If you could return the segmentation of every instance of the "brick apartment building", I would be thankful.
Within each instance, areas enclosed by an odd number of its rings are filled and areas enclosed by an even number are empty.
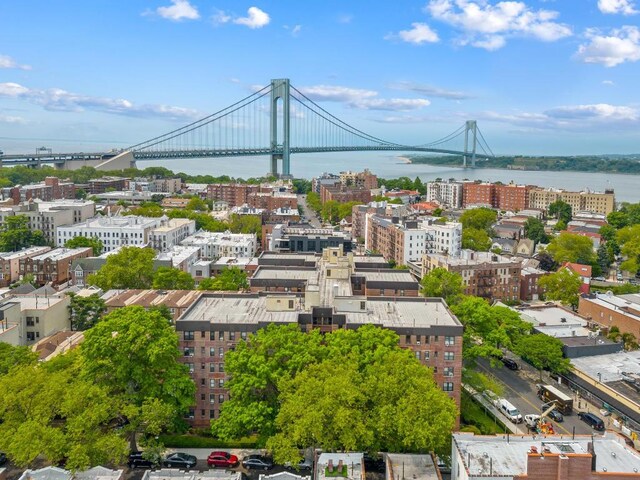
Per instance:
[[[248,196],[252,193],[256,193],[260,191],[259,185],[237,184],[228,183],[230,184],[211,184],[207,186],[207,199],[212,200],[221,200],[227,202],[228,206],[231,207],[240,206],[248,203]]]
[[[348,187],[362,188],[371,190],[372,189],[378,188],[378,180],[376,175],[371,173],[367,168],[362,172],[354,172],[350,171],[340,172],[340,183],[345,186]]]
[[[529,208],[529,191],[534,187],[522,185],[473,182],[463,182],[463,207],[476,206],[485,206],[501,210],[516,212]]]
[[[73,261],[80,258],[86,258],[93,255],[93,250],[89,247],[83,247],[74,249],[62,248],[57,248],[33,257],[27,257],[19,259],[19,273],[22,278],[28,275],[34,275],[36,285],[42,286],[48,283],[55,285],[59,285],[68,281],[71,279],[71,266]]]
[[[4,288],[16,282],[20,279],[20,260],[25,258],[37,256],[47,252],[52,248],[48,246],[37,246],[33,247],[27,248],[17,252],[12,252],[0,253],[0,287]]]
[[[367,231],[368,214],[390,218],[394,217],[401,218],[407,214],[407,207],[404,205],[391,204],[385,201],[377,202],[374,201],[364,205],[354,205],[352,209],[352,235],[354,239],[366,237]]]
[[[124,178],[116,177],[102,177],[102,178],[90,180],[88,184],[88,189],[87,193],[93,195],[106,193],[108,191],[121,191],[126,189],[128,184],[128,179]]]
[[[591,295],[583,295],[579,300],[578,313],[608,330],[615,326],[619,329],[621,333],[632,333],[638,339],[640,339],[640,294],[629,294],[616,296],[608,293],[596,293]]]
[[[201,295],[204,291],[194,290],[126,290],[122,291],[110,291],[105,294],[107,313],[117,309],[129,306],[141,306],[147,309],[153,307],[166,306],[172,314],[174,321],[182,315]]]
[[[321,185],[320,192],[321,200],[323,204],[331,200],[336,201],[339,203],[358,202],[365,204],[370,202],[372,198],[371,194],[371,190],[363,187],[351,187],[340,184],[336,184],[334,185]]]
[[[190,414],[191,423],[196,427],[207,427],[211,419],[219,416],[220,406],[229,398],[225,384],[228,379],[224,366],[224,357],[240,341],[269,324],[297,324],[304,331],[315,329],[327,332],[342,328],[355,329],[362,325],[371,324],[394,330],[399,336],[399,346],[413,350],[420,361],[433,369],[435,382],[460,405],[463,327],[441,299],[430,299],[411,297],[377,297],[362,295],[353,291],[351,281],[355,260],[353,256],[341,254],[340,249],[326,249],[319,263],[320,274],[313,272],[318,278],[314,287],[305,289],[304,293],[265,292],[248,294],[203,294],[176,322],[181,349],[184,354],[182,361],[188,365],[197,387],[195,405]],[[291,254],[282,256],[280,265],[286,266],[287,259],[298,265]],[[309,260],[309,255],[302,255],[303,263]],[[270,253],[270,259],[274,261],[275,255]]]
[[[39,199],[43,201],[51,201],[61,199],[74,199],[76,191],[75,183],[69,182],[61,182],[59,178],[55,177],[46,177],[44,181],[40,183],[3,189],[3,198],[11,198],[16,205],[23,202],[35,199]]]
[[[491,208],[495,208],[496,198],[495,185],[491,183],[471,182],[463,182],[463,207],[466,208],[470,206],[485,206]]]
[[[459,273],[462,277],[465,287],[465,294],[493,300],[512,301],[520,299],[522,260],[486,252],[476,252],[469,250],[462,250],[460,257],[453,257],[440,254],[424,254],[422,265],[422,276],[436,268],[443,268],[449,271]]]

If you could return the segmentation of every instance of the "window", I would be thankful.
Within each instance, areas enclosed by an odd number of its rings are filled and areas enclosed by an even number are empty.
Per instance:
[[[210,419],[214,419],[215,417],[215,410],[209,410],[209,415]]]
[[[219,379],[218,383],[218,387],[220,388],[224,388],[224,379]]]
[[[210,347],[210,349],[209,356],[213,356],[212,357],[216,355],[216,351],[215,347]]]
[[[214,373],[215,371],[215,363],[210,363],[209,366],[209,371],[210,373]]]
[[[215,340],[216,332],[214,331],[210,331],[210,340],[214,341]]]
[[[366,308],[366,301],[361,301],[360,304],[360,310],[365,310]]]
[[[224,349],[225,348],[221,347],[219,349],[219,357],[224,357]]]
[[[444,376],[446,377],[450,377],[454,376],[454,367],[444,367]]]
[[[450,392],[451,392],[454,390],[454,386],[453,382],[444,382],[443,387],[443,391]]]
[[[192,363],[186,363],[187,366],[189,370],[189,373],[193,373],[194,371],[194,364]]]
[[[225,364],[221,363],[219,364],[218,365],[218,371],[222,373],[224,372],[224,365]]]
[[[220,341],[224,341],[224,333],[225,332],[221,331],[219,332],[219,336],[218,340]]]
[[[411,344],[411,335],[406,335],[405,338],[405,344]]]
[[[206,366],[205,368],[205,363],[201,363],[201,370],[205,370]]]
[[[212,404],[216,403],[215,402],[215,394],[209,394],[209,402]]]
[[[184,337],[184,340],[194,340],[194,332],[192,331],[184,331],[183,333]]]
[[[294,302],[293,300],[289,300],[288,303],[288,307],[289,309],[293,309],[294,307]]]
[[[247,338],[247,332],[241,332],[241,338],[242,340],[246,340]]]
[[[201,399],[201,401],[205,401],[206,399],[206,397],[204,393],[202,393],[200,397]]]
[[[224,394],[219,394],[218,398],[219,404],[222,404],[224,401]]]
[[[184,356],[186,357],[190,357],[194,356],[194,348],[192,347],[185,347],[184,350]]]
[[[229,340],[231,341],[235,341],[235,332],[229,332]]]
[[[429,351],[425,351],[424,354],[424,360],[427,361],[430,359],[430,353]]]
[[[419,351],[415,351],[415,355],[416,359],[420,360],[421,358],[421,352]]]
[[[453,346],[455,343],[455,337],[451,336],[445,336],[445,346]]]
[[[201,382],[201,386],[205,386],[205,380],[206,379],[202,378],[200,384]]]
[[[453,361],[454,359],[454,352],[444,352],[444,360],[447,361]]]

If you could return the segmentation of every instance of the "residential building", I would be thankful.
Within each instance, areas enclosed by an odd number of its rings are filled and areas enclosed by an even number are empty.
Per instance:
[[[103,296],[108,312],[121,308],[129,306],[140,306],[146,309],[153,307],[166,306],[172,314],[174,320],[178,319],[204,292],[199,290],[133,290],[113,290],[106,292]]]
[[[617,327],[621,333],[630,333],[634,335],[636,339],[640,340],[640,294],[614,295],[610,293],[597,293],[589,295],[582,295],[579,300],[578,313],[589,319],[608,331],[613,327]]]
[[[457,209],[462,208],[463,198],[463,185],[461,182],[447,181],[435,181],[426,183],[426,201],[431,202],[435,202],[445,208]]]
[[[165,193],[153,192],[146,190],[142,191],[132,190],[121,190],[113,191],[109,190],[103,193],[98,193],[92,196],[98,199],[100,202],[110,204],[124,203],[127,205],[140,205],[144,203],[151,202],[159,196],[168,196],[171,194]]]
[[[182,179],[178,177],[179,178],[167,178],[157,179],[153,180],[155,187],[155,191],[157,192],[174,194],[180,192],[182,189]]]
[[[203,472],[191,470],[186,471],[175,469],[169,469],[164,468],[157,470],[146,470],[141,480],[243,480],[245,477],[243,473],[230,470],[214,470],[214,469],[202,471]],[[293,479],[279,479],[282,480],[295,480]]]
[[[281,191],[275,187],[272,191],[266,191],[252,192],[247,195],[247,203],[254,208],[260,208],[268,210],[275,210],[283,208],[292,209],[297,209],[297,195],[288,190]]]
[[[242,205],[248,203],[248,195],[251,193],[258,192],[260,189],[259,185],[239,184],[212,184],[207,186],[207,198],[210,200],[222,200],[228,203],[229,207],[233,207]]]
[[[325,248],[341,246],[346,253],[352,251],[352,237],[348,233],[340,231],[336,231],[331,228],[315,228],[303,226],[289,226],[282,224],[274,225],[271,232],[267,234],[264,240],[266,247],[268,251],[285,253],[290,252],[310,252],[321,253]]]
[[[54,333],[50,336],[41,339],[32,346],[32,351],[38,354],[38,359],[41,361],[46,361],[50,360],[75,348],[83,342],[84,338],[84,333],[81,331],[75,331],[65,330]]]
[[[367,278],[364,290],[353,290],[352,276],[362,276],[355,269],[355,256],[342,254],[340,247],[325,249],[318,263],[319,269],[285,266],[290,261],[297,265],[311,260],[308,255],[284,255],[278,271],[260,266],[251,280],[252,287],[262,280],[279,282],[278,290],[247,294],[226,294],[204,293],[176,322],[184,363],[189,366],[198,390],[191,416],[194,427],[208,427],[211,418],[217,418],[220,407],[229,396],[224,384],[228,379],[224,367],[224,355],[234,348],[237,342],[269,324],[297,324],[304,332],[318,328],[326,333],[341,328],[356,329],[362,325],[372,324],[395,331],[399,336],[399,346],[412,350],[420,361],[433,369],[435,382],[459,404],[462,361],[462,325],[450,311],[442,299],[404,296],[367,296],[366,291],[371,284],[381,280],[390,284],[383,289],[385,293],[396,290],[393,284],[400,285],[407,279],[382,272],[378,278],[373,274]],[[294,282],[287,293],[285,285],[288,278]],[[276,255],[269,253],[265,261],[276,261]],[[263,278],[261,271],[270,273]],[[299,288],[295,294],[293,288]]]
[[[352,209],[352,236],[356,239],[366,237],[368,217],[367,213],[375,216],[392,218],[393,217],[402,218],[407,215],[408,210],[406,205],[402,205],[392,204],[385,201],[375,202],[376,201],[363,205],[355,205]]]
[[[372,173],[367,169],[362,172],[358,172],[346,171],[340,172],[340,182],[343,186],[367,189],[369,190],[378,188],[378,180],[376,175]]]
[[[462,236],[462,227],[460,223],[454,222],[442,223],[433,218],[421,218],[414,220],[405,219],[403,222],[396,218],[389,219],[371,215],[366,221],[367,229],[365,240],[365,250],[379,253],[387,259],[395,261],[398,265],[403,265],[420,260],[425,253],[446,253],[452,256],[458,256],[461,250]]]
[[[169,219],[165,216],[159,218],[130,215],[119,217],[97,217],[78,223],[57,228],[57,245],[62,246],[67,240],[80,236],[97,238],[102,241],[104,247],[103,252],[110,252],[122,246],[144,246],[149,245],[160,250],[168,249],[177,244],[187,237],[195,232],[195,221],[186,219]]]
[[[501,210],[512,212],[518,212],[527,209],[529,206],[529,191],[532,187],[531,186],[511,184],[495,184],[495,203],[494,208]]]
[[[441,254],[424,254],[422,261],[422,277],[435,268],[443,268],[449,271],[459,273],[462,277],[465,287],[465,294],[496,300],[513,301],[520,299],[521,260],[488,252],[476,252],[464,249],[459,257],[453,257]]]
[[[592,265],[584,265],[576,263],[566,262],[562,265],[561,269],[564,268],[578,275],[581,281],[580,292],[582,294],[588,294],[590,291],[590,286],[592,275]]]
[[[492,183],[487,183],[471,181],[465,181],[463,184],[463,208],[476,207],[484,207],[493,208],[496,203],[496,198],[495,185]]]
[[[61,199],[75,199],[76,185],[72,182],[61,182],[59,178],[55,177],[46,177],[44,181],[39,183],[21,186],[10,187],[2,189],[2,198],[11,198],[16,205],[26,201],[38,199],[44,201],[51,201]]]
[[[340,182],[340,176],[332,174],[325,172],[321,176],[312,178],[312,184],[311,191],[315,193],[320,194],[321,187],[322,185],[331,186],[336,184]]]
[[[56,229],[61,226],[87,220],[95,215],[95,203],[91,201],[81,200],[65,200],[64,199],[49,202],[37,201],[32,201],[9,207],[0,208],[0,224],[4,224],[7,218],[11,216],[23,215],[27,218],[27,224],[30,230],[41,230],[45,238],[48,242],[54,243],[56,239]]]
[[[535,187],[529,190],[529,208],[538,209],[548,211],[549,206],[557,200],[562,200],[571,206],[573,212],[592,212],[607,215],[615,210],[615,196],[613,190],[605,190],[605,192],[592,192],[588,190],[577,192],[573,192],[559,189]]]
[[[13,283],[17,282],[20,278],[20,260],[25,258],[37,256],[51,250],[51,247],[45,246],[41,246],[37,247],[30,247],[17,252],[12,252],[0,253],[0,287],[6,287]]]
[[[70,269],[71,273],[71,283],[78,287],[85,287],[87,284],[87,280],[90,275],[94,274],[105,265],[108,256],[117,253],[121,247],[105,253],[98,257],[79,258],[72,261]],[[171,258],[167,258],[159,259],[156,257],[153,262],[153,267],[154,271],[161,267],[171,267],[173,266]]]
[[[168,250],[158,253],[155,259],[170,262],[172,267],[185,272],[190,273],[192,266],[200,259],[200,248],[195,246],[190,246],[174,245]]]
[[[254,257],[257,250],[257,236],[254,234],[233,234],[229,232],[217,232],[199,231],[182,240],[180,245],[187,246],[195,246],[200,248],[201,258],[208,260],[214,260],[220,257]]]
[[[19,260],[19,274],[20,278],[24,278],[29,275],[33,275],[35,284],[40,286],[50,283],[53,285],[60,285],[71,280],[71,266],[74,259],[81,258],[85,258],[93,255],[93,251],[91,247],[70,248],[56,248],[32,257],[24,257]]]
[[[174,197],[165,197],[161,203],[161,207],[167,209],[185,209],[191,200],[190,198]]]
[[[531,266],[525,266],[523,265],[521,270],[520,281],[520,300],[525,302],[541,300],[544,289],[540,286],[539,281],[543,276],[548,275],[548,272]]]
[[[530,479],[543,480],[624,480],[640,478],[640,453],[627,446],[622,436],[612,433],[606,435],[540,436],[532,435],[482,436],[471,433],[454,433],[452,440],[452,479],[461,480],[509,479],[518,480]]]
[[[363,453],[357,453],[353,452],[345,453],[332,453],[324,452],[319,454],[315,465],[315,469],[313,477],[316,480],[329,480],[335,478],[341,469],[346,465],[346,477],[339,474],[339,478],[346,480],[364,480],[366,476]]]
[[[68,330],[70,326],[68,307],[71,298],[65,294],[59,294],[47,288],[37,290],[29,294],[19,295],[15,294],[8,298],[3,299],[0,303],[0,342],[10,343],[14,345],[30,345],[59,331]]]
[[[387,453],[384,455],[386,462],[386,480],[410,479],[417,480],[443,480],[433,456],[424,454],[409,454]]]
[[[125,480],[124,470],[113,470],[100,466],[94,467],[88,470],[74,473],[55,466],[49,466],[36,470],[32,470],[28,469],[22,473],[18,480]]]
[[[116,177],[101,177],[103,178],[89,180],[88,188],[87,192],[92,195],[102,194],[111,191],[121,191],[126,189],[127,184],[128,180],[126,178]]]
[[[372,200],[371,190],[363,187],[346,186],[341,183],[333,185],[321,185],[320,197],[323,204],[329,201],[335,201],[339,203],[355,202],[368,203]]]

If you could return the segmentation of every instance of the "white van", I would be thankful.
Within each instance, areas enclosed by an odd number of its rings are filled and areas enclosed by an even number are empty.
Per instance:
[[[514,423],[522,423],[523,419],[518,409],[505,399],[500,399],[499,404],[499,408],[505,416]]]

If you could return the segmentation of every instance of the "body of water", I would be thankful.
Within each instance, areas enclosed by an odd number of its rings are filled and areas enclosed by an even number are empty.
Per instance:
[[[407,164],[400,156],[387,153],[365,152],[354,152],[341,154],[300,154],[291,157],[291,172],[294,177],[310,179],[325,172],[336,173],[347,170],[360,171],[367,168],[380,177],[387,178],[395,178],[405,176],[412,178],[419,177],[426,182],[437,178],[462,180],[464,179],[496,182],[538,185],[542,187],[553,187],[576,191],[587,189],[594,191],[601,191],[614,188],[617,201],[640,202],[640,175],[626,175],[603,173],[504,170],[498,169],[468,169],[420,164]],[[182,172],[193,175],[227,175],[238,178],[260,177],[268,173],[268,157],[232,157],[228,158],[142,161],[137,164],[140,169],[149,166],[161,166],[176,172]]]

